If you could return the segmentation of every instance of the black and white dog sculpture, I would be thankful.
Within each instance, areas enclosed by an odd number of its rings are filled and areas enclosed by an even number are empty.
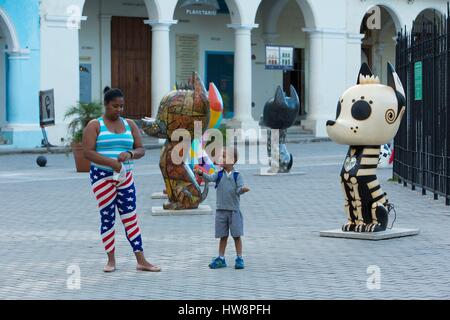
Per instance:
[[[336,120],[327,122],[327,131],[330,138],[337,143],[350,146],[340,175],[342,188],[345,199],[345,210],[348,222],[342,227],[343,231],[370,232],[385,231],[388,223],[388,212],[391,207],[386,194],[382,190],[376,174],[379,158],[380,146],[389,142],[395,137],[406,109],[405,93],[399,78],[391,64],[388,63],[388,85],[381,85],[378,77],[374,77],[367,63],[362,65],[356,85],[344,92],[338,102],[336,114]]]
[[[286,146],[286,133],[288,128],[293,125],[300,111],[300,100],[294,87],[290,85],[290,97],[287,97],[280,86],[278,86],[274,97],[266,103],[263,111],[262,124],[271,129],[278,129],[279,138],[279,142],[278,146],[272,146],[271,130],[269,130],[267,145],[267,150],[271,168],[269,169],[273,173],[284,173],[289,172],[292,166],[293,162],[292,154],[289,153]]]

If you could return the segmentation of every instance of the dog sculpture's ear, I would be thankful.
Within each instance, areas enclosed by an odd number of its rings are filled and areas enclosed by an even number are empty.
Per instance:
[[[394,91],[399,93],[400,94],[405,98],[405,92],[402,84],[399,77],[391,63],[388,62],[387,66],[388,70],[388,86],[389,86],[394,89]],[[403,104],[399,106],[403,106],[405,104]]]
[[[207,96],[207,94],[208,94],[204,85],[202,81],[196,72],[194,72],[192,76],[192,83],[195,94],[196,95],[200,94],[203,95]]]
[[[291,84],[290,87],[290,97],[292,100],[293,98],[295,102],[296,101],[297,104],[300,104],[300,101],[296,90]]]
[[[210,104],[211,109],[216,110],[214,111],[222,112],[223,110],[223,100],[221,95],[219,91],[213,82],[210,82],[209,87],[208,96]]]
[[[290,107],[296,110],[296,114],[298,114],[300,110],[300,100],[296,90],[291,84],[290,87],[290,97],[289,101]]]
[[[276,105],[281,105],[286,103],[286,97],[284,92],[281,87],[282,86],[278,86],[275,94],[274,101]]]
[[[394,91],[396,95],[398,104],[397,107],[397,117],[399,117],[403,108],[406,107],[406,97],[404,89],[400,79],[393,66],[388,61],[388,86],[390,86]]]
[[[361,75],[366,76],[373,76],[372,70],[370,68],[367,63],[363,63],[361,66],[360,70],[358,74],[357,83],[359,86],[360,82],[360,77]]]

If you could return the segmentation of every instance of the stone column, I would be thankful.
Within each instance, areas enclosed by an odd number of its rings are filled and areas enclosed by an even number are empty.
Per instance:
[[[364,39],[364,34],[348,34],[347,37],[347,80],[346,82],[348,87],[355,85],[357,81],[358,75],[361,65],[362,48],[361,47],[363,37]]]
[[[309,86],[308,99],[309,103],[308,116],[307,120],[311,121],[316,137],[327,137],[326,128],[326,121],[335,119],[337,103],[340,96],[346,88],[346,60],[346,45],[347,47],[346,31],[338,29],[320,29],[304,28],[303,31],[308,33],[309,37]]]
[[[383,73],[387,73],[384,71],[383,64],[383,55],[387,44],[383,43],[379,43],[375,45],[375,52],[373,66],[373,73],[380,78],[381,82],[383,78]]]
[[[111,73],[111,25],[112,15],[100,15],[100,22],[101,60],[101,88],[102,92],[105,87],[107,86],[111,87],[112,78]]]
[[[152,103],[151,108],[151,117],[156,117],[160,103],[164,95],[165,95],[170,91],[172,86],[170,81],[171,77],[170,58],[170,26],[178,22],[174,20],[147,20],[144,22],[152,27],[152,50],[151,91],[151,99]]]
[[[7,86],[6,127],[2,128],[3,137],[12,145],[27,148],[40,147],[42,136],[39,125],[39,105],[38,101],[39,97],[39,78],[38,73],[39,59],[37,55],[26,50],[17,52],[7,52],[8,56],[7,62],[8,66]]]
[[[258,128],[258,123],[252,118],[252,81],[251,38],[251,30],[259,25],[237,25],[231,24],[227,26],[235,30],[234,85],[234,117],[227,125],[234,128]]]
[[[68,137],[67,125],[70,119],[64,119],[65,112],[72,106],[76,105],[79,100],[80,92],[80,72],[79,67],[80,63],[79,50],[79,30],[81,26],[81,21],[87,20],[87,17],[79,16],[66,16],[43,14],[41,18],[41,90],[45,90],[54,89],[55,109],[55,126],[47,127],[47,133],[50,143],[54,145],[64,145],[69,142]]]

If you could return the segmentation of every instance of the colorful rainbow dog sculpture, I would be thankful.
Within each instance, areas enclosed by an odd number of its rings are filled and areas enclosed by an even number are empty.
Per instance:
[[[388,85],[381,85],[378,77],[374,77],[368,65],[363,63],[360,71],[357,84],[344,92],[338,102],[336,116],[336,120],[327,122],[327,132],[331,139],[340,144],[350,145],[341,173],[341,184],[345,200],[345,210],[348,222],[342,227],[342,231],[371,232],[385,231],[388,223],[388,212],[392,209],[392,205],[388,202],[387,195],[382,190],[376,175],[379,160],[380,146],[389,142],[395,137],[406,109],[405,93],[401,82],[392,65],[388,63]]]
[[[205,147],[205,141],[208,141],[208,134],[209,133],[205,132],[201,140],[197,139],[193,139],[190,155],[190,165],[192,169],[199,169],[209,174],[212,174],[217,170],[214,164],[204,149]],[[222,119],[223,107],[223,101],[220,93],[214,83],[210,83],[209,88],[208,97],[210,105],[210,120],[208,125],[208,129],[219,129]],[[201,177],[197,176],[197,182],[201,184],[202,180]]]
[[[168,202],[163,205],[164,209],[174,210],[191,209],[196,209],[203,200],[206,199],[208,192],[208,185],[207,183],[202,191],[190,166],[183,161],[174,161],[172,155],[172,151],[177,152],[179,141],[172,141],[171,138],[174,131],[178,129],[186,129],[192,138],[194,136],[195,122],[200,121],[203,129],[202,134],[206,129],[210,119],[210,109],[207,92],[197,73],[193,73],[193,75],[186,90],[174,90],[167,94],[161,101],[156,120],[147,118],[143,119],[143,129],[146,134],[156,137],[166,139],[166,143],[161,151],[160,162],[160,168],[163,176],[168,197]],[[184,155],[181,148],[179,155],[184,159],[188,155]]]

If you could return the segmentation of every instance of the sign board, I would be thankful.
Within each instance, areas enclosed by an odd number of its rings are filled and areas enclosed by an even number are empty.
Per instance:
[[[281,46],[267,45],[266,48],[266,69],[290,70],[294,69],[294,47]]]
[[[176,34],[176,83],[186,83],[192,76],[192,72],[198,71],[199,67],[199,35],[190,34]]]
[[[181,8],[186,8],[185,13],[189,15],[215,16],[219,14],[229,14],[229,10],[225,0],[182,0],[181,3]]]
[[[418,101],[422,100],[423,86],[423,65],[421,61],[415,63],[414,68],[414,74],[415,94],[415,100]]]
[[[55,120],[54,97],[54,89],[50,89],[52,90],[40,91],[40,123],[41,127],[53,125],[55,124]]]
[[[191,15],[195,15],[212,16],[216,16],[217,14],[217,10],[212,9],[186,9],[186,14]]]

